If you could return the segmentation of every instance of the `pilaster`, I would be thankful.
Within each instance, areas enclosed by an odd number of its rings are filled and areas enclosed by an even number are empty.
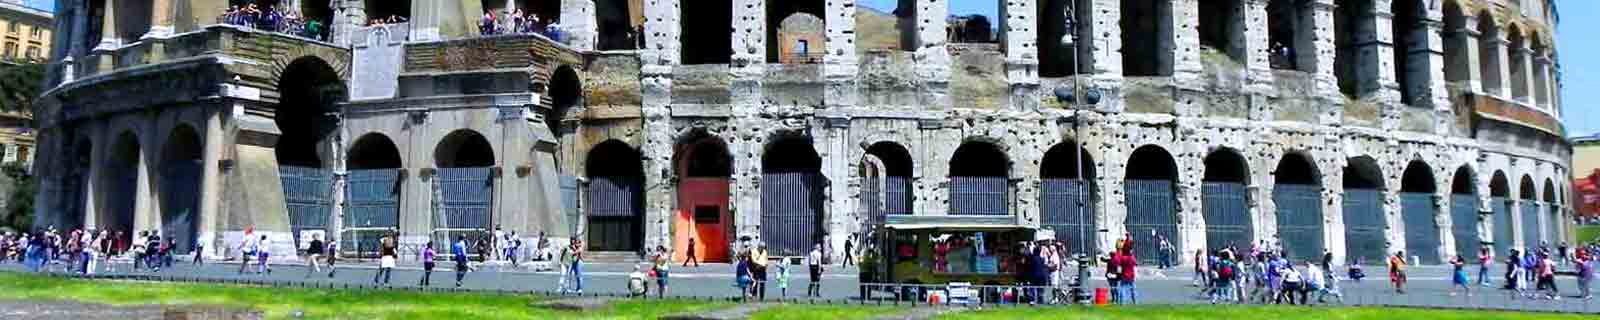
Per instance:
[[[916,77],[922,81],[918,85],[918,96],[922,105],[937,109],[947,109],[951,107],[949,92],[951,58],[946,48],[947,34],[944,23],[948,10],[948,0],[927,0],[925,1],[916,1],[915,16],[917,35],[916,47],[914,55]]]
[[[825,10],[826,40],[827,53],[824,57],[823,73],[826,86],[824,101],[825,106],[829,108],[856,106],[859,95],[857,78],[859,71],[857,52],[855,42],[855,25],[856,5],[855,0],[836,0],[827,2]]]

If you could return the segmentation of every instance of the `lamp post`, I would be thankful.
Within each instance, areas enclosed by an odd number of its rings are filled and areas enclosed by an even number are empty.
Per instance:
[[[1084,107],[1097,104],[1100,97],[1098,91],[1086,91],[1082,84],[1078,68],[1079,52],[1077,45],[1076,14],[1077,0],[1071,0],[1063,12],[1067,33],[1061,37],[1059,44],[1072,52],[1072,87],[1057,87],[1054,92],[1058,101],[1068,104],[1068,108],[1074,111],[1072,124],[1074,136],[1074,164],[1076,197],[1078,252],[1075,256],[1078,263],[1078,278],[1074,284],[1074,298],[1081,300],[1088,295],[1083,289],[1087,284],[1089,277],[1088,264],[1092,261],[1088,255],[1086,214],[1085,207],[1087,194],[1085,185],[1087,181],[1084,176],[1082,155],[1083,145],[1080,124],[1083,120]]]

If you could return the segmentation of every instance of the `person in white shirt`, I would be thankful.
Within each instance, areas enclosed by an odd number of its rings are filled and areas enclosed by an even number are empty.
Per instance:
[[[1292,305],[1295,304],[1295,295],[1298,294],[1300,295],[1301,304],[1304,304],[1307,296],[1303,286],[1302,275],[1296,270],[1292,264],[1285,264],[1280,273],[1283,278],[1283,286],[1281,289],[1283,292],[1276,304],[1282,304],[1285,299]]]
[[[822,271],[821,260],[822,262],[822,255],[821,244],[816,244],[807,257],[807,263],[809,267],[810,279],[807,294],[808,297],[820,297],[820,283]]]

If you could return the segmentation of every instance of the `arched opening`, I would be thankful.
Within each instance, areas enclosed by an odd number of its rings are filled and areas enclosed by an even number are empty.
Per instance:
[[[1468,42],[1473,37],[1467,29],[1466,16],[1456,1],[1444,1],[1442,35],[1444,54],[1444,73],[1446,81],[1453,83],[1462,82],[1471,80],[1470,70],[1471,62],[1468,56]]]
[[[92,183],[88,181],[93,163],[92,157],[93,143],[90,139],[83,139],[74,144],[70,160],[70,171],[65,181],[65,189],[68,194],[60,198],[64,203],[59,207],[66,208],[65,228],[80,228],[85,226],[85,221],[94,213],[87,210],[87,201],[89,193],[94,191],[87,189]]]
[[[137,136],[131,130],[117,135],[100,170],[99,195],[103,195],[105,199],[101,207],[96,228],[122,234],[116,238],[129,244],[138,230],[134,230],[140,168],[143,164],[143,150]]]
[[[1544,202],[1546,210],[1546,218],[1540,223],[1541,227],[1541,246],[1548,247],[1560,242],[1559,231],[1561,224],[1561,210],[1562,206],[1557,194],[1556,186],[1553,180],[1547,178],[1544,183],[1542,201]]]
[[[281,133],[275,151],[279,166],[311,168],[324,168],[326,159],[330,158],[329,141],[340,124],[336,116],[337,104],[346,100],[346,87],[332,67],[320,58],[307,56],[294,60],[284,70],[277,85],[280,96],[278,105],[275,111],[275,123]]]
[[[809,252],[813,245],[821,242],[825,233],[823,200],[826,184],[820,172],[821,160],[814,148],[810,136],[796,136],[777,137],[767,146],[762,158],[761,197],[762,221],[761,236],[774,256],[801,256]]]
[[[1197,28],[1201,47],[1202,54],[1215,54],[1224,56],[1233,61],[1242,63],[1245,59],[1245,53],[1242,46],[1243,41],[1235,41],[1236,37],[1244,37],[1244,20],[1238,17],[1237,13],[1245,10],[1238,0],[1215,0],[1198,6],[1199,11]]]
[[[699,0],[692,4],[680,4],[680,33],[686,35],[709,35],[681,37],[680,58],[683,65],[709,64],[728,64],[731,60],[733,37],[729,36],[730,31],[741,32],[733,28],[733,0]]]
[[[1336,3],[1334,11],[1334,32],[1336,49],[1335,60],[1335,73],[1340,91],[1348,97],[1358,97],[1358,90],[1364,81],[1377,75],[1364,73],[1359,62],[1366,60],[1376,61],[1373,57],[1362,58],[1363,51],[1374,51],[1365,53],[1370,56],[1376,55],[1374,45],[1370,43],[1376,33],[1372,24],[1374,7],[1372,0],[1341,0]],[[1357,39],[1365,39],[1358,43]]]
[[[732,169],[732,159],[723,140],[700,129],[696,129],[678,140],[674,148],[674,169],[680,178],[678,185],[678,212],[674,222],[675,260],[686,261],[688,252],[693,250],[697,258],[705,261],[722,262],[729,261],[730,254],[728,244],[735,239],[733,218],[728,210],[730,177]]]
[[[868,147],[866,154],[876,157],[883,165],[883,207],[882,214],[887,215],[909,215],[913,213],[914,196],[912,182],[913,161],[908,150],[896,142],[884,141],[875,143]]]
[[[1269,63],[1272,69],[1305,71],[1310,72],[1316,67],[1314,59],[1300,59],[1302,52],[1306,52],[1315,45],[1314,21],[1316,12],[1303,0],[1271,0],[1267,7],[1267,19],[1269,54]],[[1308,58],[1315,55],[1307,54]]]
[[[437,194],[436,211],[432,216],[434,220],[433,241],[442,244],[455,242],[458,237],[470,238],[474,241],[491,241],[489,232],[493,222],[494,179],[499,168],[494,167],[497,163],[494,148],[483,135],[470,129],[460,129],[450,133],[440,140],[434,151],[435,176],[430,178]],[[475,248],[469,248],[468,253],[475,256],[480,253]]]
[[[162,187],[160,191],[161,203],[161,231],[163,240],[176,240],[174,251],[186,253],[191,251],[196,238],[199,224],[202,174],[203,170],[201,138],[191,126],[181,125],[172,131],[163,147],[160,169]]]
[[[551,77],[547,91],[550,96],[550,114],[546,115],[545,119],[547,127],[553,133],[559,136],[568,135],[577,128],[563,128],[562,124],[572,109],[582,104],[582,84],[575,70],[569,66],[561,66],[555,70]]]
[[[1391,25],[1393,34],[1394,78],[1399,87],[1402,103],[1409,105],[1417,104],[1416,95],[1426,90],[1422,79],[1429,71],[1425,56],[1430,53],[1426,45],[1429,35],[1420,24],[1426,11],[1421,7],[1423,2],[1415,0],[1391,0],[1391,10],[1392,16]],[[1412,54],[1420,55],[1413,60]]]
[[[1074,0],[1042,0],[1037,5],[1037,38],[1039,66],[1038,71],[1041,77],[1061,77],[1092,72],[1093,46],[1084,41],[1094,41],[1092,1]],[[1070,44],[1066,44],[1066,37],[1073,37]]]
[[[1321,256],[1325,249],[1324,242],[1322,202],[1322,190],[1319,173],[1313,160],[1301,152],[1291,152],[1284,155],[1274,171],[1273,199],[1276,206],[1277,232],[1287,257],[1295,257],[1301,259],[1313,259]]]
[[[826,54],[825,19],[824,2],[820,0],[791,0],[766,2],[766,14],[767,63],[820,63],[822,56]]]
[[[995,0],[987,1],[971,1],[949,7],[949,18],[945,20],[949,43],[996,43],[1000,37],[1000,28],[1002,24],[999,7],[1004,2]]]
[[[114,12],[116,16],[116,29],[121,42],[125,44],[136,42],[150,31],[152,23],[154,4],[154,0],[120,0],[112,2],[116,5]]]
[[[1171,74],[1172,64],[1171,58],[1163,58],[1164,51],[1174,50],[1171,44],[1172,34],[1172,13],[1170,0],[1121,0],[1120,15],[1122,68],[1125,76],[1163,76]]]
[[[1521,201],[1518,209],[1520,213],[1519,218],[1520,225],[1519,229],[1521,236],[1521,247],[1530,249],[1535,248],[1540,244],[1541,236],[1539,232],[1539,208],[1538,189],[1534,179],[1530,176],[1524,175],[1520,184],[1519,192],[1520,190]],[[1529,252],[1527,249],[1522,252]]]
[[[74,55],[84,53],[91,49],[96,47],[106,38],[104,34],[104,17],[106,13],[106,0],[90,0],[86,2],[85,14],[87,19],[86,24],[85,37],[81,40],[83,51],[73,53]]]
[[[411,13],[411,0],[365,0],[365,12],[370,24],[396,23],[409,21]]]
[[[596,13],[598,40],[598,46],[600,50],[632,50],[644,48],[644,40],[645,36],[643,28],[644,20],[642,2],[625,0],[598,0],[594,2]]]
[[[644,201],[642,156],[636,149],[618,140],[608,140],[597,145],[589,151],[585,164],[585,173],[589,180],[587,191],[587,239],[590,250],[599,251],[640,252],[644,247],[643,211]]]
[[[399,224],[399,205],[402,194],[402,171],[404,167],[400,152],[393,141],[382,133],[368,133],[357,138],[347,153],[346,197],[348,197],[341,232],[341,249],[363,256],[367,253],[376,253],[380,248],[380,240],[388,231],[396,229]]]
[[[978,141],[967,141],[957,148],[951,158],[949,165],[950,190],[949,207],[949,215],[1010,215],[1009,195],[1010,187],[1009,181],[1010,162],[1002,150],[993,143]]]
[[[1492,227],[1494,251],[1498,254],[1508,254],[1510,249],[1515,248],[1515,230],[1514,225],[1516,209],[1509,186],[1509,179],[1505,172],[1496,170],[1489,185],[1491,196],[1490,208],[1492,212]]]
[[[1478,201],[1473,181],[1474,174],[1469,166],[1463,165],[1456,170],[1452,178],[1452,187],[1450,199],[1452,226],[1451,230],[1455,245],[1454,253],[1464,257],[1475,257],[1482,245],[1478,230]]]
[[[1433,198],[1436,190],[1432,167],[1420,160],[1413,160],[1407,166],[1402,175],[1400,196],[1401,214],[1403,222],[1405,239],[1405,249],[1407,256],[1417,256],[1423,264],[1438,264],[1442,261],[1437,249],[1441,246],[1440,231],[1435,219],[1436,209]]]
[[[1223,148],[1211,152],[1204,160],[1204,176],[1202,186],[1202,203],[1203,215],[1206,228],[1206,248],[1210,250],[1235,245],[1248,248],[1252,242],[1253,226],[1248,204],[1248,163],[1235,149]]]
[[[1387,241],[1385,237],[1387,225],[1384,210],[1384,197],[1383,172],[1375,159],[1367,155],[1348,159],[1343,171],[1344,200],[1342,205],[1345,228],[1345,252],[1348,263],[1382,263],[1386,253]]]
[[[1533,68],[1532,101],[1535,106],[1541,108],[1549,108],[1551,100],[1549,88],[1549,76],[1546,71],[1551,68],[1549,58],[1549,52],[1550,48],[1542,41],[1542,37],[1535,32],[1530,38],[1532,41],[1532,55],[1530,58],[1533,64]]]
[[[1096,248],[1098,229],[1095,218],[1095,206],[1097,195],[1097,186],[1093,183],[1095,175],[1094,162],[1085,148],[1075,141],[1068,140],[1051,147],[1045,154],[1040,165],[1042,184],[1040,194],[1041,228],[1054,230],[1057,239],[1065,240],[1068,246],[1067,250],[1072,254],[1093,254]]]
[[[1500,27],[1496,24],[1493,14],[1487,9],[1477,14],[1477,29],[1480,34],[1478,39],[1479,61],[1481,84],[1480,91],[1492,95],[1502,95],[1503,80],[1501,72],[1505,57],[1505,46],[1502,42]]]
[[[1162,237],[1172,244],[1183,243],[1177,236],[1178,209],[1175,189],[1177,181],[1177,167],[1174,158],[1163,148],[1153,145],[1145,145],[1133,151],[1128,161],[1125,179],[1125,189],[1127,213],[1125,227],[1129,236],[1135,237],[1135,248],[1123,248],[1133,251],[1142,263],[1157,264],[1159,244]],[[1154,238],[1146,238],[1153,234]]]
[[[1508,45],[1506,49],[1510,63],[1510,73],[1511,95],[1514,100],[1526,103],[1530,103],[1528,78],[1529,46],[1525,40],[1525,35],[1519,26],[1511,23],[1507,30]]]

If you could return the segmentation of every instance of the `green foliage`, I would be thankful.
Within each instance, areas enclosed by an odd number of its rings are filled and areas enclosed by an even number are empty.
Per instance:
[[[0,112],[26,112],[31,113],[32,102],[39,96],[45,75],[46,64],[31,63],[33,64],[7,65],[0,65]]]
[[[1600,242],[1600,225],[1586,225],[1577,227],[1577,238],[1576,238],[1579,243],[1583,243]]]
[[[25,167],[19,162],[13,162],[0,167],[0,171],[13,183],[10,193],[6,195],[7,202],[5,208],[0,208],[1,212],[0,227],[7,227],[17,230],[29,230],[33,220],[34,197],[37,190],[37,182]]]

